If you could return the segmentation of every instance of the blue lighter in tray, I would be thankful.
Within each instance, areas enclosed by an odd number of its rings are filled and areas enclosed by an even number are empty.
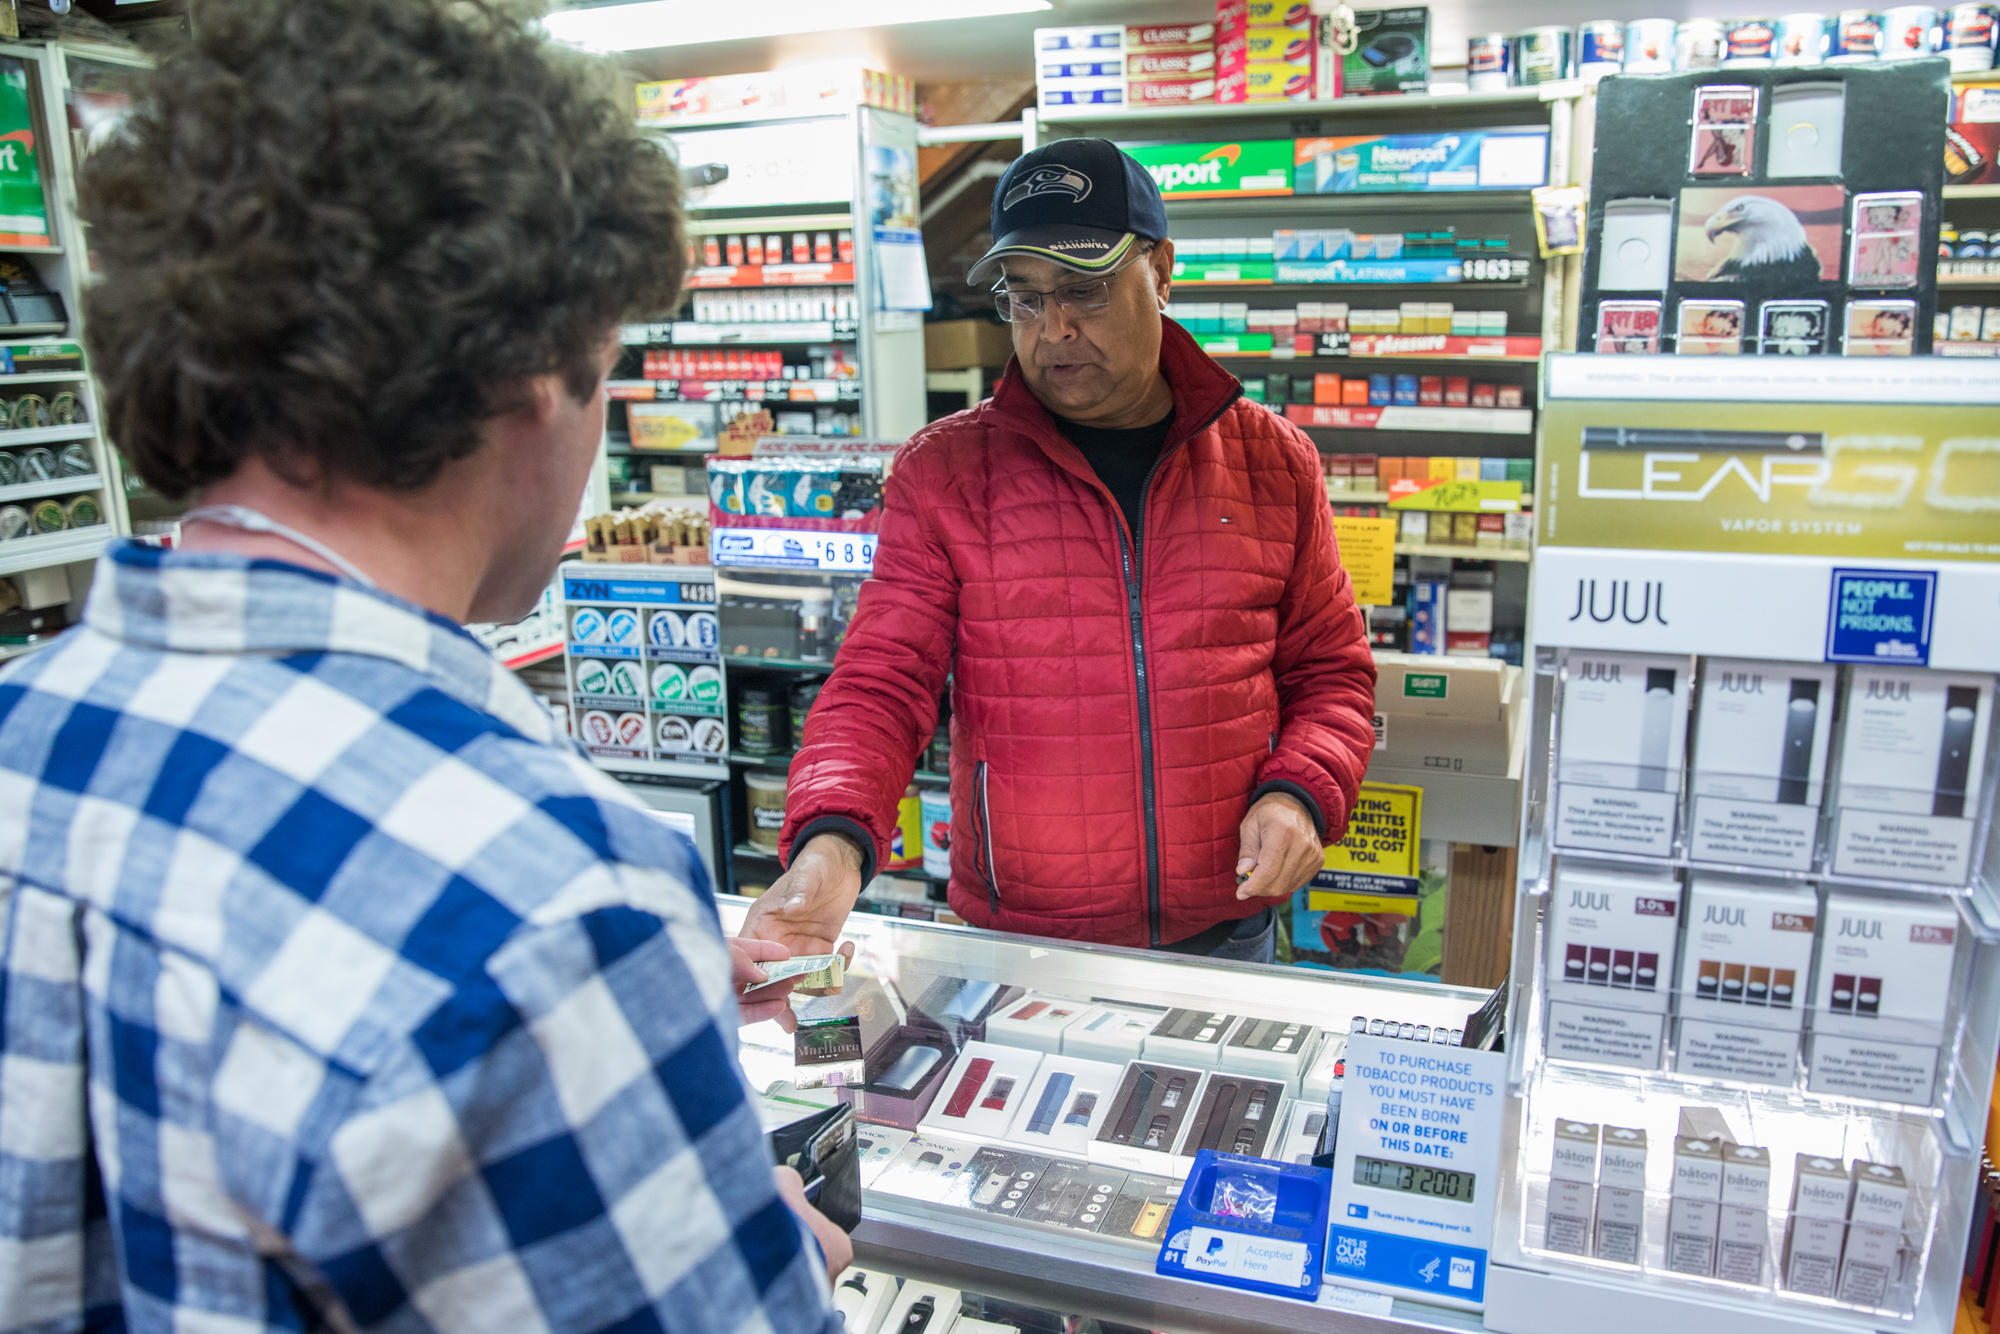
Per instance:
[[[1245,1290],[1316,1301],[1319,1291],[1332,1176],[1328,1170],[1204,1150],[1198,1152],[1167,1228],[1167,1239],[1156,1264],[1156,1272]]]

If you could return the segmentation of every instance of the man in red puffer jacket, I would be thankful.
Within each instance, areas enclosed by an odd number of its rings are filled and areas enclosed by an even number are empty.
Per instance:
[[[992,281],[1017,354],[991,399],[918,432],[891,469],[873,574],[792,767],[783,848],[788,870],[754,906],[743,931],[806,952],[827,952],[890,839],[898,803],[934,727],[948,674],[953,687],[951,907],[972,924],[1012,932],[1269,962],[1274,952],[1274,909],[1307,884],[1345,827],[1373,746],[1374,665],[1348,577],[1339,563],[1317,449],[1299,430],[1256,403],[1163,312],[1174,265],[1159,188],[1138,163],[1102,139],[1055,142],[1014,162],[995,190],[993,249],[973,268],[973,282]]]

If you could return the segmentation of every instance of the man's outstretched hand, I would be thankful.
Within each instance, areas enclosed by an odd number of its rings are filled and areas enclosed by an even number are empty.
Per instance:
[[[1284,900],[1305,886],[1323,868],[1325,854],[1313,818],[1300,801],[1284,792],[1271,792],[1257,801],[1250,809],[1240,827],[1240,853],[1236,870],[1239,877],[1248,876],[1237,888],[1238,901],[1256,898]]]
[[[834,953],[843,927],[861,891],[862,852],[847,838],[831,833],[818,835],[795,852],[790,867],[749,907],[740,937],[777,943],[788,952],[787,956]],[[852,954],[851,943],[844,952]]]

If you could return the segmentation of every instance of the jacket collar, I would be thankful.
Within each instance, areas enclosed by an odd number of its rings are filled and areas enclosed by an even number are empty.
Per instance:
[[[1216,420],[1241,394],[1241,383],[1202,350],[1191,335],[1175,321],[1163,316],[1160,368],[1175,398],[1175,419],[1164,449],[1170,451]],[[1035,438],[1045,449],[1060,441],[1065,448],[1058,461],[1089,474],[1079,454],[1072,464],[1067,456],[1076,454],[1061,434],[1053,415],[1033,394],[1022,375],[1017,358],[1011,358],[987,408],[988,415]]]
[[[282,562],[220,553],[169,550],[132,541],[116,541],[101,555],[83,616],[91,629],[124,643],[157,651],[275,657],[323,653],[350,654],[392,661],[428,679],[436,688],[471,708],[492,715],[527,738],[546,744],[561,739],[545,706],[497,657],[462,627],[395,596],[323,573]]]

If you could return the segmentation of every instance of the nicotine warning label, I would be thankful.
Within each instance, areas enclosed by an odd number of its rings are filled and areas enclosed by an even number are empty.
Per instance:
[[[1671,856],[1678,797],[1674,793],[1588,786],[1565,782],[1556,789],[1555,843],[1565,847],[1656,856]]]

